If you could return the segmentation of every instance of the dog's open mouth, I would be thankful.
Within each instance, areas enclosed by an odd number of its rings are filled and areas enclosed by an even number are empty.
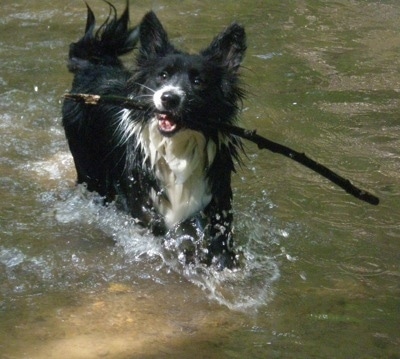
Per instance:
[[[171,135],[178,131],[181,127],[178,122],[171,113],[158,113],[157,116],[158,124],[158,128],[161,133],[166,136]]]

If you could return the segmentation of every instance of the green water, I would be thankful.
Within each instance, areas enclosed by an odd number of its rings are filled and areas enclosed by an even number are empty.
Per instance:
[[[131,2],[132,22],[137,22],[147,10],[154,9],[169,32],[172,42],[191,52],[202,48],[226,25],[235,20],[245,25],[249,44],[242,74],[248,95],[243,107],[242,125],[312,157],[380,197],[381,203],[376,207],[358,201],[319,176],[292,161],[247,144],[248,159],[234,178],[235,211],[238,242],[245,248],[251,241],[253,267],[268,266],[246,281],[226,279],[219,291],[227,299],[227,304],[191,276],[168,269],[168,265],[151,256],[148,246],[142,250],[148,255],[131,255],[143,249],[131,243],[125,222],[95,208],[74,189],[74,172],[60,123],[61,100],[72,79],[65,66],[69,43],[80,37],[85,25],[85,4],[80,1],[21,1],[0,0],[0,244],[0,358],[400,358],[400,174],[400,100],[400,4],[397,0],[307,1],[154,1]],[[101,1],[90,2],[95,13],[107,15],[107,6]],[[246,295],[257,303],[246,308]],[[115,1],[120,11],[125,1]]]

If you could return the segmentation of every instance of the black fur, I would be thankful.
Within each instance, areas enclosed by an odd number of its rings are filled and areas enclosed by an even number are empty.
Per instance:
[[[238,70],[246,49],[244,28],[235,23],[216,36],[209,46],[198,54],[188,54],[178,50],[170,42],[167,34],[155,14],[151,11],[145,15],[139,27],[129,28],[128,6],[119,19],[114,8],[111,4],[111,16],[94,34],[95,18],[89,7],[85,35],[77,42],[70,45],[68,69],[75,74],[71,93],[91,93],[99,95],[116,95],[141,99],[149,104],[151,110],[145,112],[124,110],[112,105],[84,105],[66,99],[63,106],[63,124],[70,149],[74,158],[79,183],[86,183],[89,190],[98,192],[108,202],[116,200],[119,206],[158,235],[165,235],[167,240],[191,238],[196,244],[193,249],[186,249],[188,258],[216,265],[220,268],[237,266],[237,260],[232,241],[232,204],[231,175],[234,170],[234,160],[239,158],[241,143],[236,137],[218,132],[218,123],[234,123],[243,94],[239,84]],[[215,157],[204,169],[204,181],[208,184],[211,200],[189,217],[169,228],[150,193],[157,193],[166,200],[168,196],[164,190],[166,185],[155,171],[139,137],[151,121],[159,120],[161,115],[166,128],[159,128],[160,133],[173,141],[181,130],[191,129],[202,133],[207,144],[211,141],[215,144]],[[131,51],[140,39],[135,68],[129,72],[122,64],[119,56]],[[154,103],[154,92],[170,86],[172,90],[161,93],[158,105]]]

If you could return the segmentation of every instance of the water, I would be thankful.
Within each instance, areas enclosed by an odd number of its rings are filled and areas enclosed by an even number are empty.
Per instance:
[[[130,218],[120,214],[112,207],[99,207],[96,197],[74,186],[75,174],[60,122],[60,106],[63,93],[69,89],[71,78],[65,67],[68,45],[80,36],[85,24],[85,5],[79,0],[60,5],[48,0],[39,2],[2,0],[0,26],[0,185],[0,356],[6,358],[164,358],[175,357],[224,358],[400,358],[399,318],[400,156],[399,88],[400,6],[397,1],[265,1],[256,5],[251,1],[191,2],[153,0],[131,5],[134,23],[150,8],[156,10],[176,44],[191,51],[204,47],[224,25],[236,20],[246,25],[249,46],[243,76],[248,94],[242,117],[243,126],[305,153],[379,196],[382,202],[377,208],[358,201],[325,180],[292,161],[247,144],[246,164],[234,177],[234,198],[236,237],[247,259],[244,269],[231,273],[217,273],[204,267],[183,267],[176,251],[166,249],[159,240],[138,229]],[[107,14],[103,1],[91,4],[96,14]]]

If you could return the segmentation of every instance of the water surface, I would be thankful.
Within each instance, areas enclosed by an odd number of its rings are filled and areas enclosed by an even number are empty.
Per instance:
[[[235,20],[245,25],[248,36],[248,50],[242,75],[248,94],[241,117],[242,125],[307,154],[382,198],[378,208],[358,201],[319,176],[292,161],[247,144],[248,157],[233,179],[236,238],[246,257],[246,265],[241,271],[217,273],[203,268],[183,267],[174,251],[167,252],[160,240],[140,231],[129,217],[98,205],[95,197],[74,184],[75,174],[62,129],[60,114],[62,96],[69,88],[72,79],[65,66],[69,43],[76,40],[84,29],[86,10],[83,2],[21,1],[2,0],[0,26],[0,299],[0,348],[3,358],[193,358],[243,358],[400,358],[399,316],[400,211],[399,198],[400,138],[399,103],[400,5],[396,0],[282,1],[144,1],[131,5],[133,22],[137,22],[147,10],[154,9],[168,30],[173,43],[191,52],[204,48],[223,27]],[[92,9],[103,19],[109,12],[104,2],[92,1]],[[117,1],[117,9],[122,10],[125,1]]]

